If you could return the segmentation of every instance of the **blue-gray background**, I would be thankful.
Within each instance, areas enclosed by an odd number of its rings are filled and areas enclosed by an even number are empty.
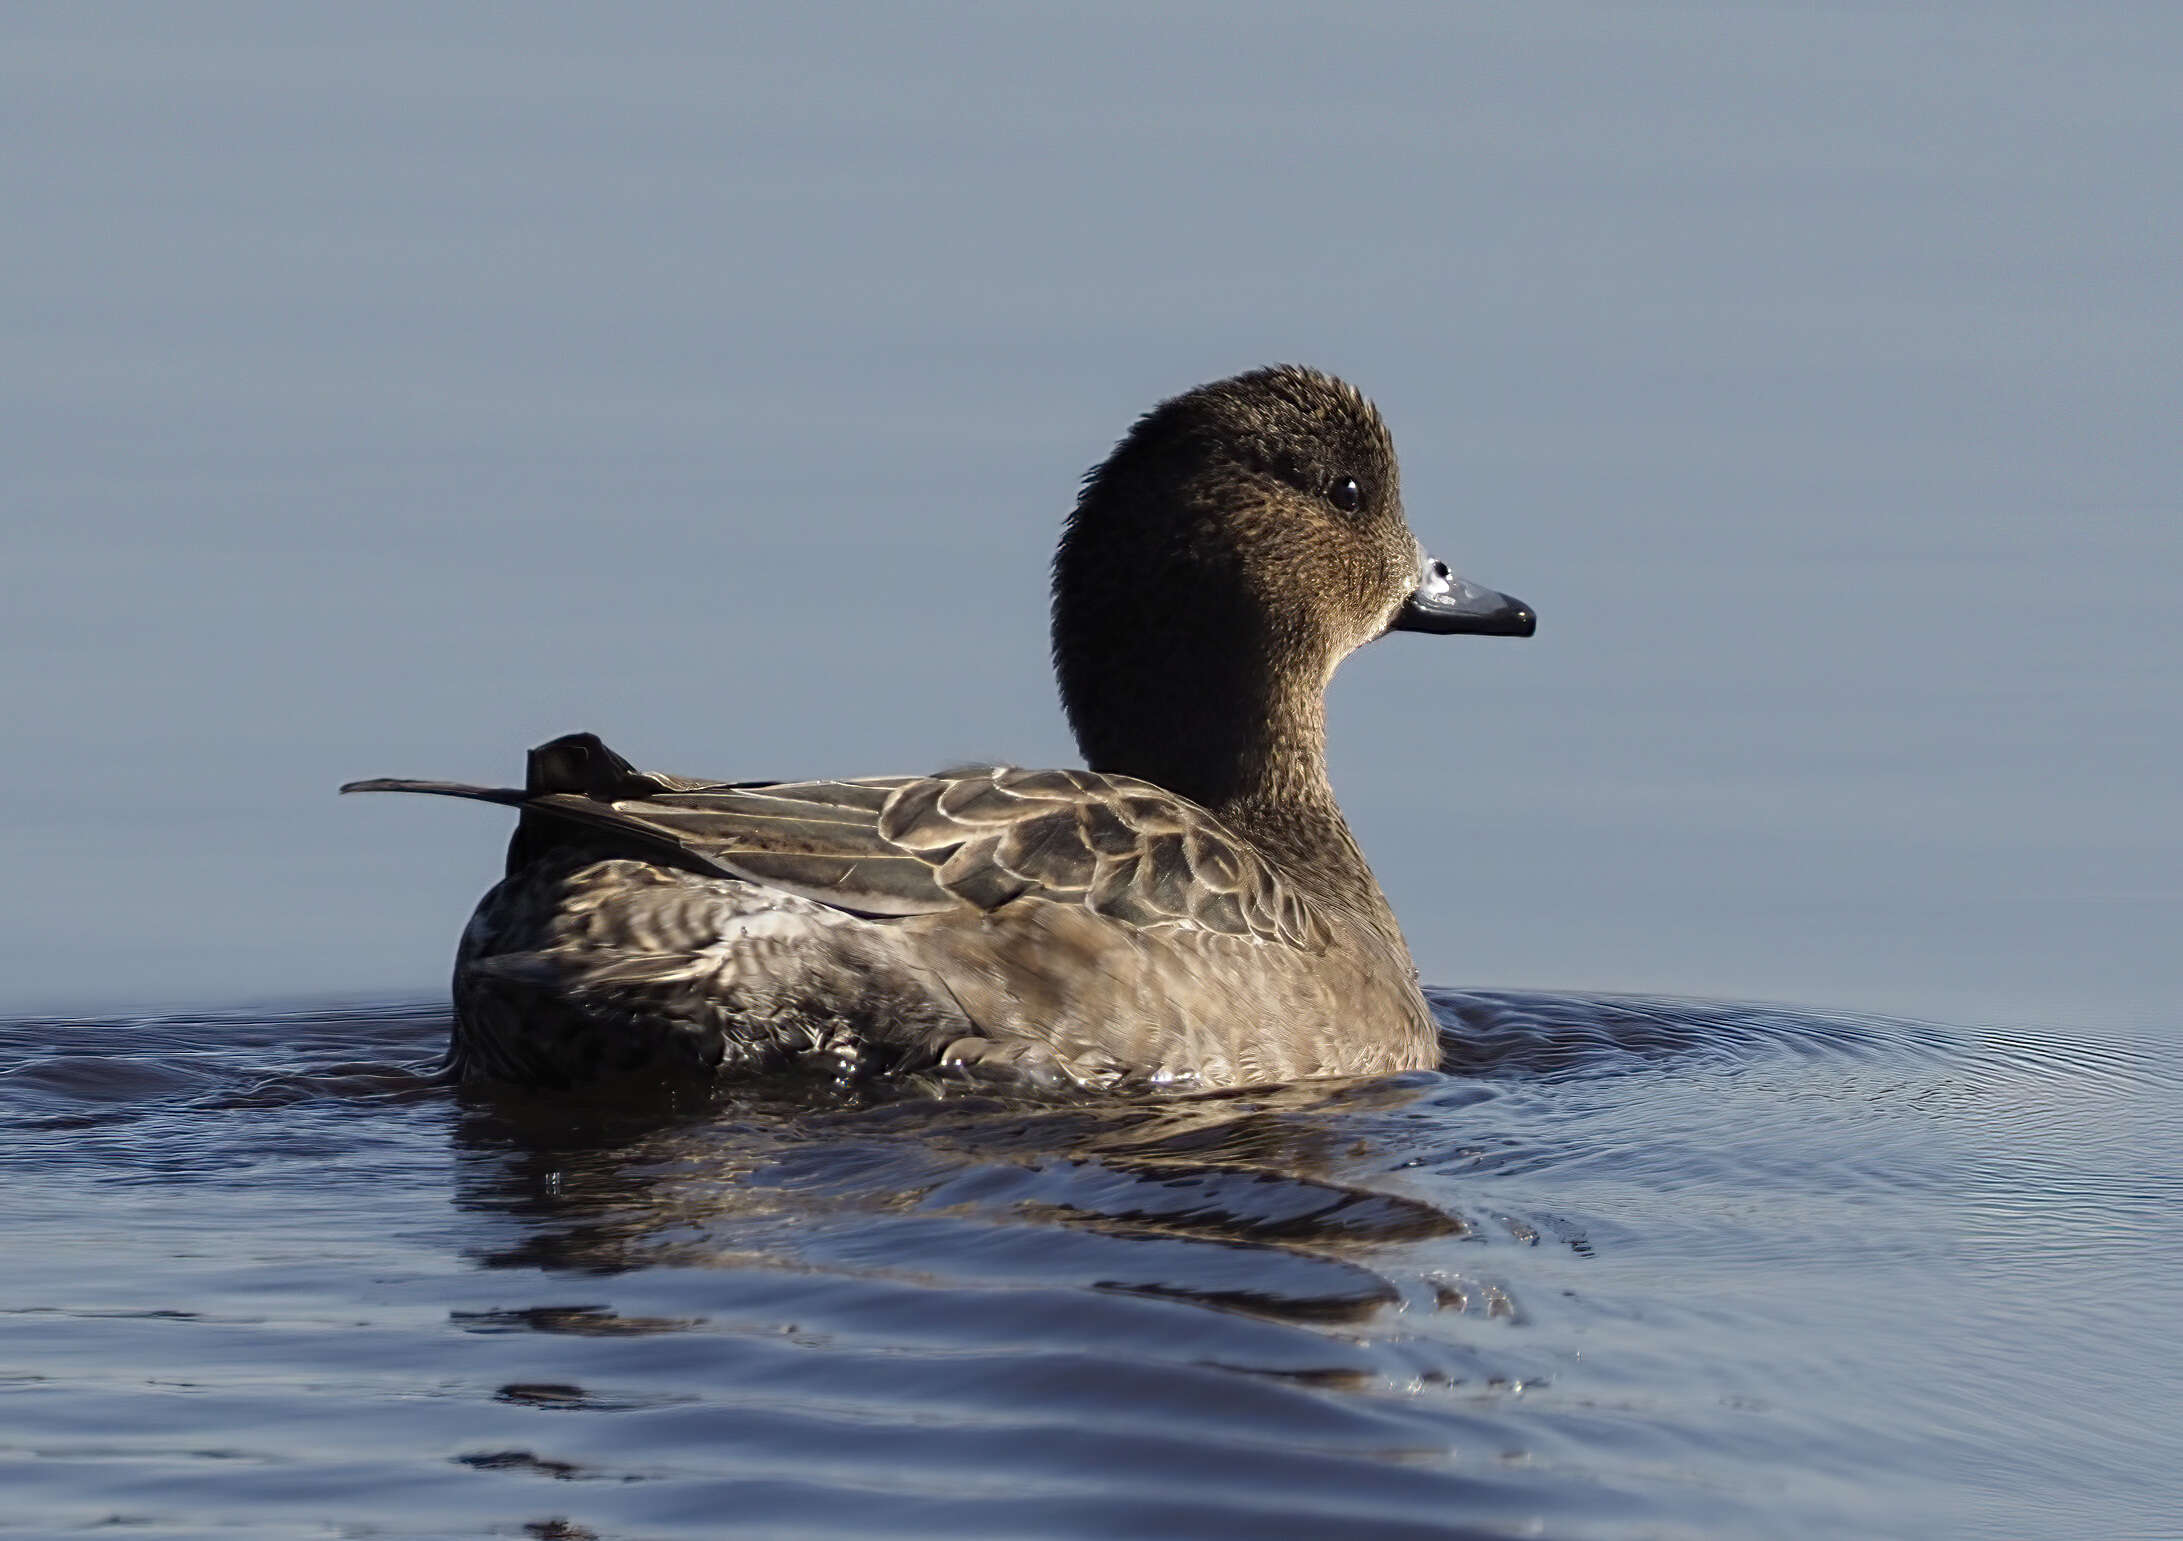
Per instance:
[[[743,777],[912,770],[976,756],[1071,760],[1044,659],[1043,563],[1077,477],[1145,405],[1198,381],[1283,358],[1341,371],[1377,397],[1399,436],[1412,521],[1433,547],[1541,610],[1532,643],[1392,640],[1351,661],[1334,690],[1336,782],[1432,981],[1752,996],[1963,1019],[2173,1028],[2183,991],[2183,816],[2177,797],[2183,578],[2183,12],[2158,4],[947,8],[167,5],[10,8],[0,23],[0,649],[10,795],[0,800],[0,1009],[215,1003],[437,991],[462,917],[495,868],[506,820],[478,807],[332,797],[359,774],[514,777],[527,744],[585,726],[647,765]]]

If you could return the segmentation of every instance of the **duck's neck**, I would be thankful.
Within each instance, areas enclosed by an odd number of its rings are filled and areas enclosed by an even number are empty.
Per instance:
[[[1326,770],[1326,720],[1322,678],[1293,678],[1284,683],[1249,677],[1211,683],[1201,677],[1145,680],[1134,702],[1139,733],[1083,743],[1091,769],[1145,779],[1201,805],[1307,886],[1314,897],[1399,936],[1384,897],[1335,799]]]

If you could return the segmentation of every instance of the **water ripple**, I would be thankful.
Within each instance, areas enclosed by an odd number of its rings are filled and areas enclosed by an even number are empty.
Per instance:
[[[332,1501],[351,1529],[579,1536],[748,1534],[1602,1536],[2153,1534],[2177,1511],[2183,1440],[2172,1412],[2183,1157],[2183,1060],[2172,1043],[1919,1024],[1731,1004],[1504,992],[1435,992],[1448,1057],[1439,1073],[1126,1103],[772,1086],[646,1107],[460,1094],[436,1073],[445,1014],[414,1007],[0,1025],[0,1199],[14,1262],[0,1309],[0,1453],[17,1522],[53,1532],[121,1518],[156,1531],[316,1532]]]

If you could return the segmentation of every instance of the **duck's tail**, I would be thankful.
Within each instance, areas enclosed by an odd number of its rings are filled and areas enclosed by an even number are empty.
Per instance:
[[[594,734],[580,733],[561,736],[529,751],[525,787],[518,789],[429,779],[371,778],[342,784],[340,793],[401,792],[464,798],[520,808],[539,797],[555,794],[576,794],[605,802],[640,797],[671,789],[666,781],[639,771]]]
[[[396,792],[454,797],[514,807],[524,814],[511,840],[507,865],[510,874],[572,839],[602,840],[650,860],[714,875],[727,875],[725,868],[685,848],[671,836],[629,820],[610,805],[675,789],[671,780],[641,772],[590,732],[557,738],[529,751],[525,787],[518,789],[429,779],[373,778],[342,784],[340,792]]]
[[[383,792],[426,794],[471,799],[520,808],[531,795],[523,789],[485,786],[450,781],[403,778],[368,778],[342,784],[338,789],[341,794]]]

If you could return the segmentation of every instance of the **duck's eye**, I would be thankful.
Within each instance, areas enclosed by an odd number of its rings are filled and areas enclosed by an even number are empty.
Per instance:
[[[1338,509],[1345,512],[1354,512],[1361,506],[1362,498],[1361,487],[1355,478],[1344,476],[1334,480],[1329,487],[1326,495],[1331,503]]]

